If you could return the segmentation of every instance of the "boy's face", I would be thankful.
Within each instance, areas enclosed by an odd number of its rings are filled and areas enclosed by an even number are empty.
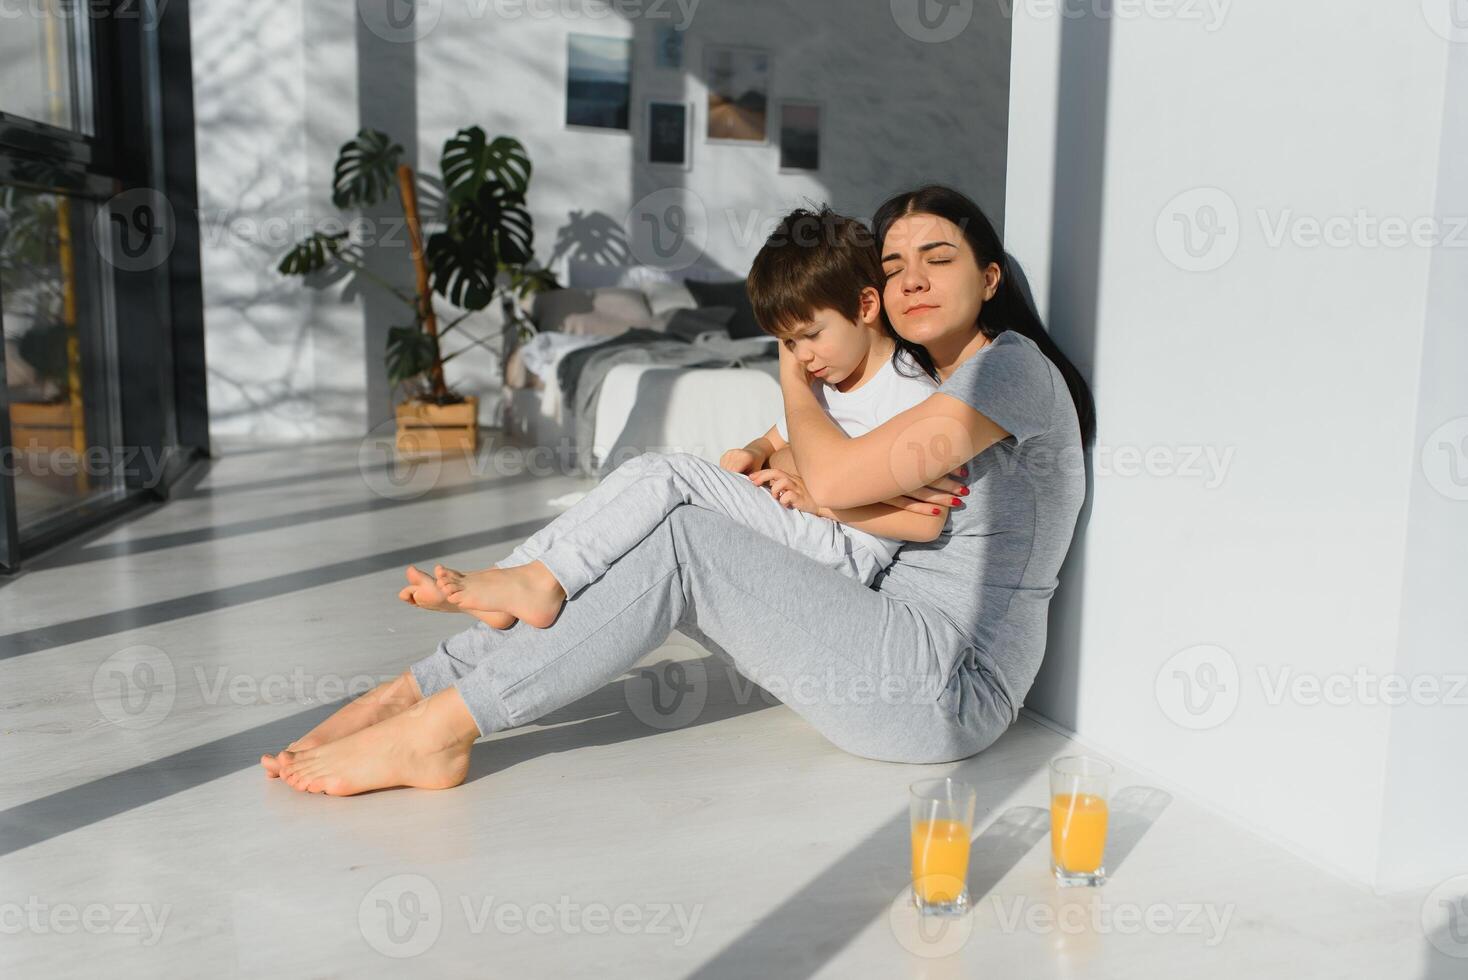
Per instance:
[[[817,310],[810,322],[796,325],[780,335],[780,342],[795,354],[797,361],[826,385],[834,386],[850,376],[861,364],[870,348],[875,329],[863,321],[880,315],[880,306],[874,289],[868,289],[864,295],[858,321],[850,320],[834,309]]]

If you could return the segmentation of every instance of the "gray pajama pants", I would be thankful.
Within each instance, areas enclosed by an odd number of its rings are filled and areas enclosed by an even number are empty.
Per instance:
[[[884,594],[721,513],[680,503],[595,579],[580,587],[548,629],[536,629],[521,622],[502,632],[478,622],[446,640],[410,668],[425,697],[455,685],[483,735],[525,724],[591,693],[625,673],[676,629],[728,660],[744,676],[783,701],[839,748],[860,756],[896,762],[933,763],[965,758],[987,747],[1013,722],[1014,710],[985,673],[970,642],[931,607]],[[535,536],[498,565],[505,567],[536,559]],[[615,519],[615,510],[586,508],[589,531]]]
[[[868,586],[888,561],[885,555],[874,552],[858,533],[832,520],[782,506],[769,492],[740,474],[733,473],[692,454],[648,452],[624,462],[575,505],[521,545],[497,566],[508,567],[539,560],[551,571],[569,597],[574,597],[657,527],[678,505],[687,504],[722,513],[770,538]]]

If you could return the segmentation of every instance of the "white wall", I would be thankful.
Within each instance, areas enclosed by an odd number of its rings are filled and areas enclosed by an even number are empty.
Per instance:
[[[1461,190],[1445,193],[1451,163],[1461,188],[1463,151],[1441,156],[1451,45],[1431,29],[1418,6],[1239,0],[1210,8],[1192,4],[1123,5],[1103,24],[1046,16],[1044,4],[1020,5],[1014,28],[1007,245],[1026,267],[1062,347],[1079,347],[1095,387],[1100,425],[1084,538],[1066,567],[1052,622],[1052,647],[1028,706],[1350,876],[1388,888],[1440,879],[1468,864],[1463,836],[1449,833],[1447,813],[1395,812],[1400,800],[1462,803],[1463,777],[1445,774],[1449,731],[1463,742],[1463,712],[1423,714],[1350,695],[1344,704],[1311,703],[1310,690],[1270,702],[1279,679],[1445,669],[1463,647],[1439,604],[1443,590],[1463,591],[1463,502],[1449,509],[1421,488],[1419,446],[1439,421],[1468,414],[1462,377],[1462,252],[1382,245],[1349,225],[1338,247],[1311,241],[1311,223],[1335,218],[1412,221],[1465,210]],[[1062,70],[1082,73],[1098,68],[1105,115],[1090,112],[1086,94],[1055,82]],[[1074,172],[1067,133],[1094,126],[1096,174]],[[1450,518],[1459,548],[1456,568],[1444,561],[1443,521]],[[1437,788],[1429,786],[1418,753],[1434,744]],[[1086,310],[1066,306],[1069,294],[1091,297]],[[1200,231],[1216,215],[1211,249]],[[1195,256],[1180,236],[1191,226]],[[1398,841],[1409,824],[1419,839]]]
[[[393,133],[425,170],[436,173],[441,142],[460,127],[472,124],[522,140],[535,167],[530,197],[539,258],[547,262],[579,219],[620,233],[644,228],[640,214],[663,215],[669,202],[684,205],[697,250],[677,257],[706,278],[741,278],[772,224],[788,208],[811,199],[866,218],[887,195],[930,179],[958,185],[1003,220],[1009,23],[987,4],[957,38],[932,43],[904,31],[891,5],[767,0],[706,0],[619,8],[666,11],[686,28],[683,72],[652,69],[652,18],[610,16],[596,2],[561,4],[444,0],[434,21],[400,44],[365,29],[352,3],[279,5],[269,19],[243,15],[240,3],[215,0],[194,13],[200,191],[205,218],[205,291],[213,436],[222,442],[292,441],[358,435],[390,414],[379,351],[392,304],[367,307],[276,277],[272,267],[288,245],[265,229],[264,220],[288,214],[297,230],[332,213],[326,192],[337,147],[357,130],[360,117]],[[776,143],[754,147],[706,144],[702,48],[708,42],[762,47],[773,54],[772,112],[783,97],[824,103],[822,170],[816,175],[779,174]],[[573,131],[563,125],[566,36],[570,32],[634,37],[633,133]],[[641,164],[643,112],[646,98],[684,98],[694,103],[692,167],[685,172]],[[475,351],[450,364],[450,380],[489,402],[480,419],[491,423],[498,380],[495,358]],[[212,237],[208,219],[221,214],[245,219],[243,235],[216,219]],[[491,312],[469,322],[480,336],[496,333]],[[627,261],[652,258],[634,234]]]

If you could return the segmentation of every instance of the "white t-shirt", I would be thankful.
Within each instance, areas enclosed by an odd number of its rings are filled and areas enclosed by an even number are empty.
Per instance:
[[[815,390],[817,400],[828,415],[848,436],[855,438],[876,428],[892,417],[921,402],[939,389],[937,383],[927,376],[905,351],[898,349],[862,387],[848,392],[823,384]],[[788,444],[789,439],[783,412],[776,422],[777,431]],[[900,375],[893,365],[901,362],[903,371],[915,376]]]
[[[815,390],[816,398],[831,419],[849,436],[854,438],[865,434],[901,412],[924,401],[938,389],[938,384],[921,369],[908,353],[899,348],[862,387],[846,392],[823,384]],[[844,532],[876,553],[884,568],[904,542],[877,536],[842,524]],[[781,438],[789,442],[783,412],[775,424]],[[901,374],[894,367],[899,362],[905,373]]]

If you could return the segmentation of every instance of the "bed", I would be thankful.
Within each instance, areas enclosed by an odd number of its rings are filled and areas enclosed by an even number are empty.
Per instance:
[[[549,448],[585,475],[599,476],[626,459],[648,450],[688,452],[715,463],[727,449],[741,446],[767,431],[783,412],[774,340],[753,329],[752,311],[735,308],[743,297],[743,283],[692,284],[693,290],[661,272],[642,267],[616,269],[611,284],[581,285],[540,295],[532,309],[533,332],[557,334],[554,355],[545,357],[546,343],[535,343],[541,354],[521,360],[522,349],[512,350],[505,365],[505,395],[499,423],[520,442]],[[697,341],[728,342],[731,335],[749,338],[735,342],[744,350],[759,349],[763,357],[735,367],[670,367],[652,363],[617,363],[598,375],[599,390],[578,399],[586,416],[580,419],[557,381],[556,369],[570,345],[605,347],[611,338],[636,348],[624,334],[635,330],[648,337],[648,330],[685,339],[717,322],[723,323],[717,332],[700,332]],[[587,282],[590,277],[573,269],[572,282]]]

